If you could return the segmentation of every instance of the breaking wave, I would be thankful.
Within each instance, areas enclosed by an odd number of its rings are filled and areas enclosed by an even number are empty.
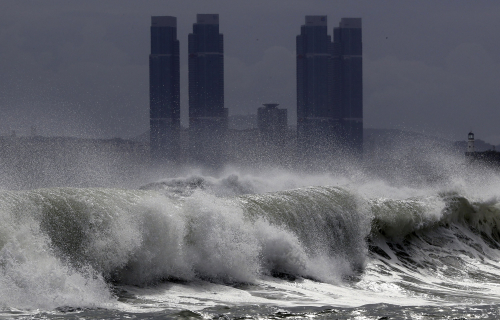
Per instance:
[[[236,176],[229,176],[221,179],[198,177],[168,180],[145,186],[139,190],[58,188],[0,192],[0,308],[51,309],[63,306],[82,307],[106,307],[117,303],[115,285],[145,286],[163,281],[194,281],[199,279],[222,284],[251,283],[268,276],[288,279],[305,278],[338,285],[350,285],[368,290],[377,290],[375,281],[365,280],[370,276],[381,278],[390,273],[396,286],[414,295],[424,294],[418,287],[427,286],[427,294],[438,296],[453,291],[460,298],[466,291],[454,280],[475,279],[480,276],[497,279],[500,269],[490,262],[500,260],[500,205],[496,198],[485,200],[470,199],[458,192],[434,192],[411,197],[372,197],[366,191],[369,184],[336,186],[305,187],[264,193],[258,181]],[[435,286],[436,278],[447,285]]]

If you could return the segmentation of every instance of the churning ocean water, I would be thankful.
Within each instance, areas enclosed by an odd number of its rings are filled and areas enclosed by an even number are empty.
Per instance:
[[[37,319],[283,319],[453,319],[500,318],[500,174],[495,169],[458,167],[451,168],[444,165],[423,180],[401,170],[387,178],[360,170],[342,174],[311,174],[277,171],[254,173],[234,170],[216,178],[200,174],[166,179],[134,189],[110,188],[51,188],[16,191],[0,190],[0,318]]]

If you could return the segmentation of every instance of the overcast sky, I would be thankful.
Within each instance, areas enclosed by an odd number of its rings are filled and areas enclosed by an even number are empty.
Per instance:
[[[500,142],[500,1],[404,1],[262,0],[164,0],[160,1],[104,0],[52,0],[46,1],[0,0],[0,134],[7,134],[12,130],[27,135],[32,125],[40,135],[67,135],[85,137],[132,137],[147,131],[149,126],[148,57],[150,49],[150,15],[169,15],[177,17],[181,59],[181,99],[183,123],[187,126],[187,38],[198,13],[218,13],[220,17],[220,30],[224,35],[225,65],[225,104],[231,114],[254,114],[262,103],[275,102],[288,109],[291,124],[296,120],[295,41],[306,15],[327,15],[329,35],[342,17],[361,17],[363,26],[364,128],[396,128],[436,135],[455,140],[464,140],[469,130],[473,130],[478,138],[496,144]]]

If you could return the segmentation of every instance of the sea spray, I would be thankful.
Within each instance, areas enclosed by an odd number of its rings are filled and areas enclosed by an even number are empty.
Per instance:
[[[259,288],[271,277],[297,287],[307,284],[313,287],[331,285],[343,292],[351,287],[369,295],[384,287],[400,299],[411,297],[426,300],[430,294],[444,301],[451,299],[445,292],[452,292],[457,300],[467,294],[465,288],[481,277],[494,284],[500,271],[494,266],[499,259],[498,240],[500,210],[497,199],[486,193],[487,200],[468,198],[461,192],[441,191],[431,188],[416,190],[391,187],[376,181],[358,181],[342,186],[307,187],[264,193],[258,189],[273,189],[300,182],[299,178],[290,176],[269,185],[238,176],[207,179],[178,179],[173,190],[160,183],[150,190],[94,189],[59,188],[0,192],[0,208],[2,216],[0,235],[2,306],[25,309],[51,309],[64,306],[81,307],[115,307],[121,290],[132,284],[138,288],[153,288],[164,283],[183,283],[182,287],[192,293],[201,281],[228,288],[240,287]],[[385,188],[388,197],[380,197],[381,188]],[[474,289],[477,297],[485,298],[478,289]],[[281,282],[273,282],[272,287],[282,287]],[[205,297],[197,302],[214,299]],[[443,280],[447,285],[435,285]]]
[[[380,233],[390,239],[401,239],[409,233],[436,225],[441,221],[445,207],[445,202],[439,196],[434,197],[402,199],[374,199],[370,201],[371,209],[374,215],[374,220],[372,224],[372,233]]]
[[[32,206],[22,206],[18,195],[9,192],[10,197],[3,192],[1,196],[0,214],[2,222],[0,229],[0,309],[34,309],[38,308],[48,310],[61,306],[84,307],[106,307],[112,305],[115,301],[109,290],[109,286],[101,275],[88,265],[77,269],[67,263],[56,255],[51,240],[40,228],[39,222],[28,214],[20,215],[21,207],[31,213]]]
[[[143,285],[161,280],[175,279],[190,280],[196,278],[226,282],[253,282],[262,274],[274,275],[281,274],[311,277],[328,281],[337,279],[363,265],[363,256],[366,251],[363,241],[367,234],[367,229],[369,218],[364,211],[360,216],[356,201],[346,192],[339,189],[298,190],[280,194],[240,198],[221,198],[200,190],[182,199],[172,199],[154,191],[140,191],[112,189],[85,189],[58,188],[2,193],[2,212],[13,219],[5,219],[1,236],[4,252],[14,245],[14,228],[23,220],[37,232],[29,232],[35,243],[43,243],[46,249],[38,249],[73,272],[84,277],[107,279],[116,283]],[[287,200],[291,204],[283,210],[271,210],[257,215],[256,206],[249,207],[247,203],[260,201],[261,208]],[[24,260],[35,264],[39,258],[35,255],[27,255]]]
[[[123,265],[111,267],[108,272],[116,283],[143,285],[154,283],[160,280],[178,279],[187,280],[193,279],[195,275],[187,251],[187,246],[185,242],[186,232],[186,219],[183,213],[181,203],[153,192],[143,196],[139,202],[134,205],[130,213],[135,231],[138,235],[138,241],[134,242],[127,250],[127,261]]]
[[[310,267],[307,276],[327,281],[338,280],[344,276],[351,274],[355,270],[361,270],[365,263],[366,251],[366,244],[365,240],[370,231],[371,213],[363,200],[344,189],[333,187],[319,187],[315,188],[304,188],[267,194],[242,196],[242,201],[249,213],[255,216],[265,217],[273,225],[286,229],[297,237],[308,256],[307,260]]]

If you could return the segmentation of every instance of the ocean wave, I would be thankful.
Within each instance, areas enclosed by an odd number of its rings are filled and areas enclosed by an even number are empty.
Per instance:
[[[442,192],[434,195],[402,199],[367,198],[365,194],[351,187],[309,187],[264,193],[234,191],[215,194],[199,181],[192,181],[184,185],[177,183],[146,188],[150,190],[91,189],[59,188],[0,192],[0,283],[4,289],[0,295],[0,306],[25,308],[46,308],[64,306],[98,306],[116,302],[112,292],[112,284],[129,284],[142,286],[165,280],[191,281],[200,279],[221,283],[253,283],[263,276],[273,276],[291,279],[301,277],[323,282],[340,283],[363,272],[369,259],[380,261],[378,273],[383,275],[388,265],[399,266],[396,272],[402,276],[414,271],[457,269],[465,263],[462,258],[447,258],[453,254],[465,256],[474,260],[497,259],[500,236],[500,207],[497,200],[474,201],[454,192]],[[21,298],[28,294],[32,298],[28,300]]]

